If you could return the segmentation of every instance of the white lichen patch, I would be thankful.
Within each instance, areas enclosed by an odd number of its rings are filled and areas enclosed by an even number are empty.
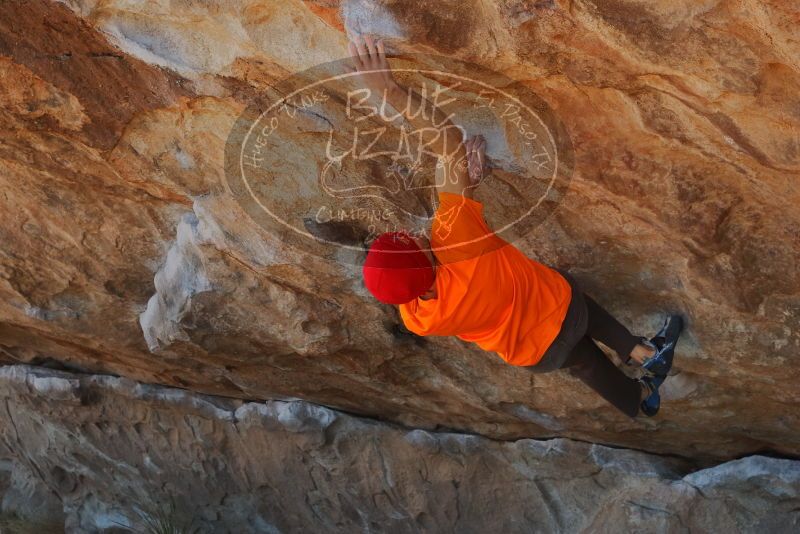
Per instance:
[[[191,307],[192,296],[202,292],[213,289],[206,275],[203,259],[199,246],[204,240],[198,230],[199,221],[194,213],[184,215],[177,227],[177,238],[169,250],[165,261],[156,274],[154,279],[156,292],[149,300],[145,311],[138,317],[148,348],[152,352],[177,340],[188,340],[188,336],[181,325],[182,320]]]

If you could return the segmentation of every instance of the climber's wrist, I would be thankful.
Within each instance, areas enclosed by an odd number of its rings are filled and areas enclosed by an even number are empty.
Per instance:
[[[392,80],[387,86],[385,90],[386,99],[393,104],[405,101],[408,96],[408,90],[396,82],[397,81]]]

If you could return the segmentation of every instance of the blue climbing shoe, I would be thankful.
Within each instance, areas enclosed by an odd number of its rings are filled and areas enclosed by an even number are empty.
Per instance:
[[[641,412],[648,417],[652,417],[656,415],[660,407],[660,394],[658,389],[666,377],[651,377],[646,375],[639,379],[639,381],[648,394],[645,399],[641,401],[640,408]]]
[[[656,351],[654,355],[644,361],[642,365],[648,376],[655,377],[662,377],[662,383],[668,374],[672,366],[675,347],[683,327],[683,321],[680,315],[669,315],[660,331],[652,338],[649,341]]]

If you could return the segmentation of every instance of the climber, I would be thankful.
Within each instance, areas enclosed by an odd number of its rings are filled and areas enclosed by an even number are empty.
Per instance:
[[[668,315],[662,329],[651,339],[636,337],[583,291],[571,274],[537,263],[490,231],[483,217],[483,204],[473,198],[473,191],[483,178],[486,141],[480,136],[464,139],[464,135],[435,104],[398,84],[391,73],[382,42],[368,37],[349,43],[353,71],[364,87],[388,101],[418,131],[430,131],[431,116],[441,129],[427,140],[427,147],[438,156],[445,179],[436,181],[439,204],[432,222],[430,238],[408,232],[383,233],[372,242],[362,269],[365,287],[381,302],[397,305],[405,328],[417,335],[452,335],[495,353],[509,363],[538,373],[566,369],[629,417],[656,415],[660,405],[659,389],[671,368],[675,346],[683,325],[680,315]],[[641,367],[639,379],[630,378],[603,353],[595,339],[615,351],[627,366],[635,362]],[[430,114],[407,112],[427,105]]]

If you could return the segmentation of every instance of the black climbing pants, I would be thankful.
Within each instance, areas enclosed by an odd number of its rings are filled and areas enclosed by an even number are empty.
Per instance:
[[[635,336],[609,313],[583,292],[579,285],[568,273],[560,271],[570,283],[572,290],[572,298],[560,332],[537,365],[527,367],[532,371],[539,373],[564,369],[590,387],[615,407],[630,417],[634,417],[638,414],[641,397],[641,387],[638,381],[629,377],[610,360],[595,342],[599,341],[616,352],[626,364],[630,361],[629,355],[635,346],[641,342],[641,338]]]

